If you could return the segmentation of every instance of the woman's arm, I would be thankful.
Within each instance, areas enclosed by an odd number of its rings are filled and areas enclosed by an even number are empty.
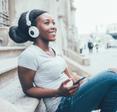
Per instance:
[[[76,74],[73,74],[70,68],[71,67],[67,67],[64,72],[69,78],[73,79],[74,83],[75,82],[79,79],[82,77]]]
[[[51,89],[45,88],[35,87],[33,84],[35,73],[36,72],[32,70],[24,67],[19,66],[18,69],[18,74],[21,84],[22,88],[24,93],[29,96],[38,98],[45,97],[50,97],[59,96],[59,94],[58,89]]]
[[[51,89],[38,87],[35,87],[33,83],[34,82],[34,78],[36,71],[34,71],[30,69],[24,67],[18,66],[18,74],[21,84],[23,91],[26,95],[37,98],[51,97],[64,96],[68,96],[74,94],[77,89],[78,89],[79,85],[75,85],[70,88],[69,88],[63,86],[69,81],[69,79],[65,81],[61,84],[59,88],[55,89]]]

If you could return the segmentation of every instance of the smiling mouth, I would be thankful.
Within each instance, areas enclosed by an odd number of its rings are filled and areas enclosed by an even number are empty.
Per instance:
[[[56,35],[56,32],[50,32],[50,34],[55,35]]]

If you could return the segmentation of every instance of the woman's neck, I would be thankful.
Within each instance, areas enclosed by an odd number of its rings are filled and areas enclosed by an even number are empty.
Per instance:
[[[44,40],[37,38],[36,43],[35,41],[35,45],[36,45],[45,51],[49,51],[49,41]]]

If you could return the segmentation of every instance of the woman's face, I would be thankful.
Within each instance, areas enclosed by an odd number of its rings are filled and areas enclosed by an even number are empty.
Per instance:
[[[37,18],[36,22],[37,20],[36,24],[37,23],[36,25],[40,32],[40,38],[41,38],[47,41],[53,41],[57,39],[55,38],[57,29],[55,26],[55,22],[52,16],[51,16],[47,13],[45,13],[41,15]]]

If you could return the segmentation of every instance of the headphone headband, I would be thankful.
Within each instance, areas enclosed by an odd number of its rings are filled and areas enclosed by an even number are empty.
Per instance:
[[[26,24],[27,26],[31,26],[31,22],[29,18],[30,12],[32,11],[28,11],[26,14]]]
[[[39,35],[39,30],[36,26],[32,26],[31,24],[30,17],[29,19],[30,13],[32,11],[28,11],[26,14],[26,25],[30,28],[28,30],[28,34],[33,38],[37,38]]]

